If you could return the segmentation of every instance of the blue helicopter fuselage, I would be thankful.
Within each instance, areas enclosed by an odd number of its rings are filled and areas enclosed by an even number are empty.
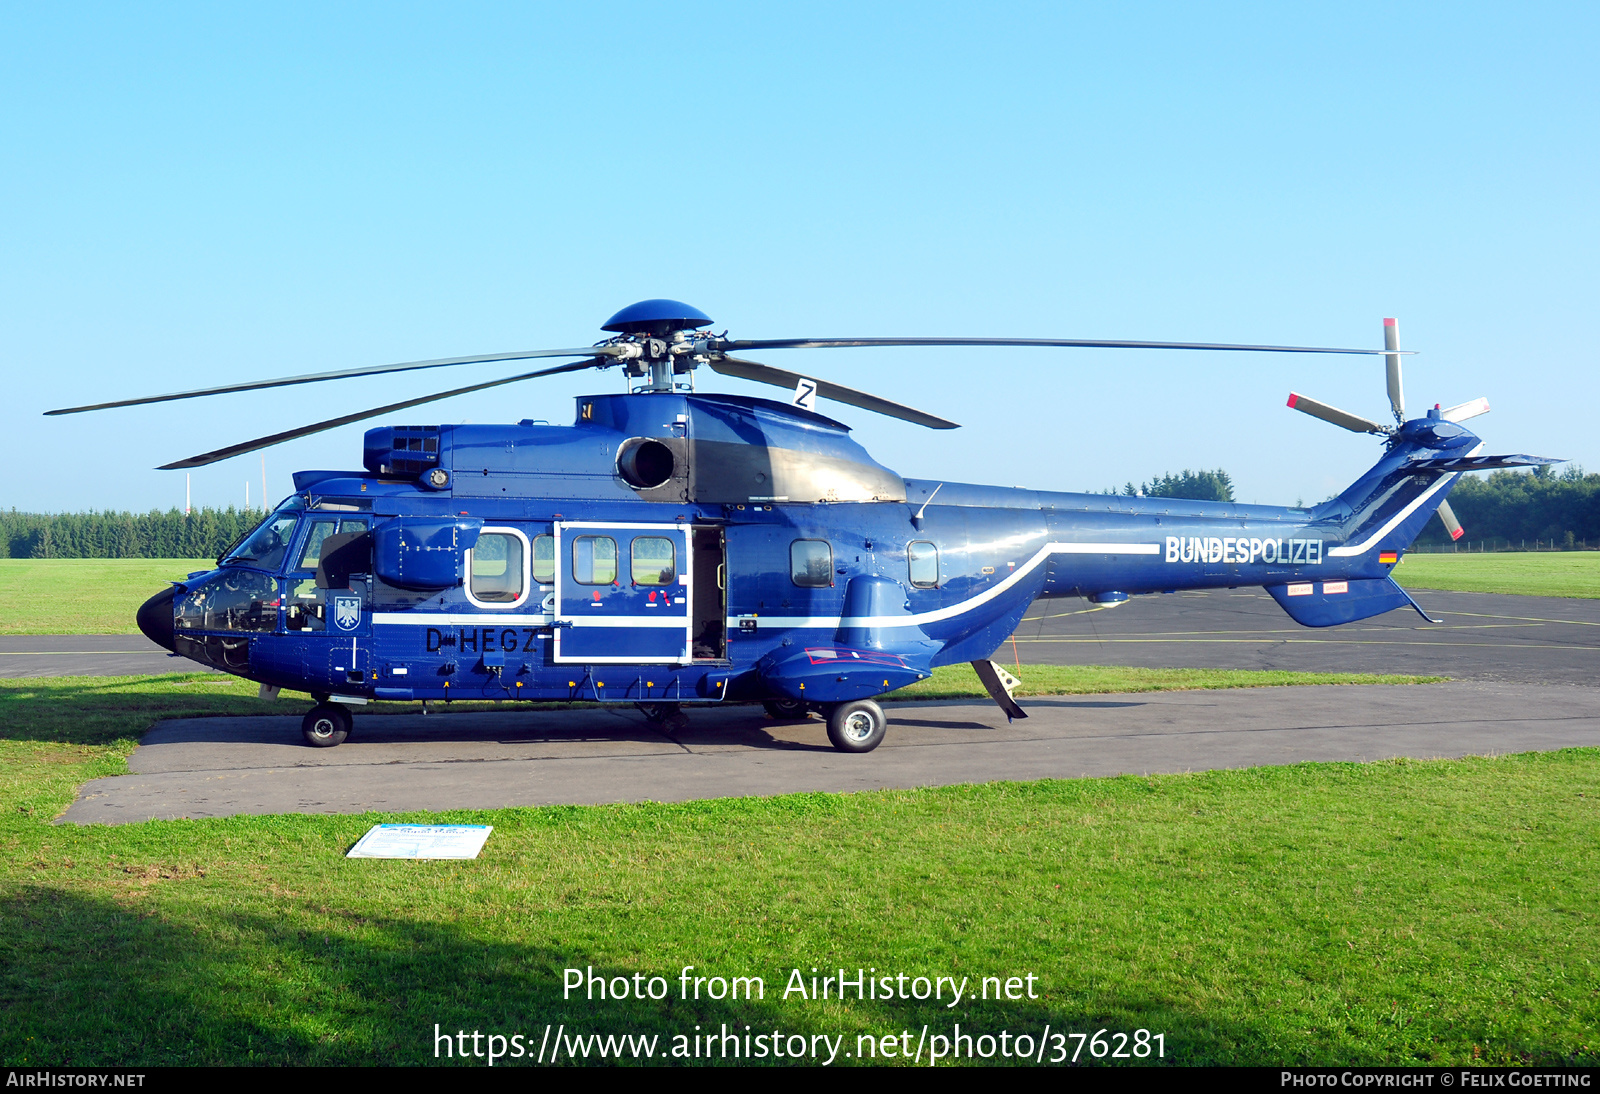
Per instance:
[[[267,685],[350,699],[548,699],[654,703],[776,699],[820,705],[870,697],[922,679],[936,666],[990,658],[1037,598],[1082,597],[1103,606],[1140,594],[1212,587],[1265,586],[1295,620],[1314,627],[1347,622],[1411,603],[1389,573],[1458,477],[1451,460],[1477,450],[1475,435],[1435,416],[1404,423],[1372,470],[1337,497],[1311,509],[1042,491],[905,479],[874,461],[838,421],[793,406],[754,398],[662,392],[579,398],[575,424],[385,427],[367,431],[363,472],[299,472],[294,493],[221,562],[146,604],[140,628],[175,652]]]

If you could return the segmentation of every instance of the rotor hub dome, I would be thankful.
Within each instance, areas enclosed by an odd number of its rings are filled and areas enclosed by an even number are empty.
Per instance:
[[[651,299],[632,304],[615,313],[601,328],[606,331],[627,334],[645,334],[664,335],[677,330],[690,330],[711,325],[713,320],[694,307],[678,301],[667,299]]]

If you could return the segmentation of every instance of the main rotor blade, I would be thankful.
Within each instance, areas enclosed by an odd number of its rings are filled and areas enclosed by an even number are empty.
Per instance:
[[[603,359],[591,359],[428,395],[351,414],[244,442],[161,466],[157,469],[165,470],[186,469],[203,466],[236,456],[380,415],[452,397],[538,377],[580,370],[604,364]]]
[[[1155,349],[1380,355],[1394,351],[1387,350],[1179,342],[1067,339],[926,338],[875,338],[736,340],[713,338],[707,341],[713,351],[738,351],[789,348],[823,348],[897,346],[963,346]],[[1405,355],[1415,351],[1399,351]]]
[[[1454,514],[1447,501],[1440,503],[1437,512],[1452,540],[1458,540],[1462,537],[1464,530]]]
[[[435,368],[466,364],[565,356],[594,358],[620,356],[625,352],[616,347],[607,346],[578,348],[525,351],[442,359],[435,359],[353,369],[339,370],[266,380],[246,382],[156,396],[136,398],[46,411],[47,416],[69,414],[120,407],[186,399],[212,395],[318,382],[328,380]]]
[[[1384,328],[1386,369],[1387,391],[1392,410],[1397,424],[1403,425],[1405,421],[1405,410],[1397,327],[1397,321],[1393,318],[1384,318]]]
[[[1296,393],[1291,393],[1287,402],[1287,406],[1323,420],[1353,431],[1383,435],[1389,435],[1393,430],[1380,424]]]
[[[864,392],[752,361],[729,357],[712,357],[709,362],[710,368],[719,373],[792,390],[800,380],[807,379],[817,385],[817,394],[822,397],[931,428],[940,429],[960,428],[958,424],[925,412]]]

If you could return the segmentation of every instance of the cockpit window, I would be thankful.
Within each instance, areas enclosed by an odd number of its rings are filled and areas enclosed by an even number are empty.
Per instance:
[[[366,522],[359,520],[342,519],[336,522],[332,520],[315,520],[305,540],[297,570],[310,571],[316,570],[321,559],[321,551],[324,541],[337,530],[338,533],[360,533],[366,531]]]
[[[295,512],[272,514],[240,543],[220,560],[221,565],[248,565],[274,572],[280,568],[294,531],[297,518]]]

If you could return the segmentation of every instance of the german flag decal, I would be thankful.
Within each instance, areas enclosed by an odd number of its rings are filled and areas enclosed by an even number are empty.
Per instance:
[[[1398,559],[1398,553],[1394,551],[1382,551],[1379,556],[1379,563],[1385,565],[1392,565],[1397,563]]]

